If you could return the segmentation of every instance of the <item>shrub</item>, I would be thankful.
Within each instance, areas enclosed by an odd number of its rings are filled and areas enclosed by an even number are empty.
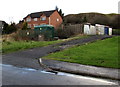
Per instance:
[[[12,25],[5,24],[2,32],[4,34],[10,34],[17,31],[17,29],[15,25],[15,23],[10,24]]]
[[[22,30],[30,30],[30,28],[28,28],[28,24],[29,23],[25,22],[24,21]]]
[[[113,29],[112,33],[113,31],[113,35],[120,35],[120,29]]]
[[[67,29],[69,28],[64,29],[60,29],[62,28],[58,29],[54,32],[57,32],[55,34],[57,35],[54,35],[60,38],[60,39],[64,39],[68,38],[73,35],[74,35],[74,31],[73,33],[72,29]]]

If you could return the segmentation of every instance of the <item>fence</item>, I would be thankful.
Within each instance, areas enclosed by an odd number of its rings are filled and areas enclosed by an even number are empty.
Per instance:
[[[71,36],[79,34],[83,34],[83,24],[75,24],[73,25],[63,25],[58,29],[56,30],[56,34],[54,34],[60,38],[67,38]]]
[[[64,26],[64,29],[69,29],[75,34],[83,34],[83,24],[73,24],[75,25],[70,25]]]
[[[54,38],[52,36],[56,36],[60,38],[69,38],[70,36],[79,34],[83,34],[83,24],[77,24],[73,25],[67,25],[62,27],[58,29],[55,29],[57,30],[53,33],[55,34],[53,35],[52,31],[48,30],[40,32],[40,30],[19,30],[16,35],[15,38],[19,40],[21,39],[22,40],[40,40],[38,41],[45,40],[51,40]]]
[[[15,38],[19,40],[34,40],[38,41],[39,39],[39,41],[48,40],[52,40],[51,33],[50,31],[40,32],[39,30],[33,31],[35,30],[19,30],[16,35]]]

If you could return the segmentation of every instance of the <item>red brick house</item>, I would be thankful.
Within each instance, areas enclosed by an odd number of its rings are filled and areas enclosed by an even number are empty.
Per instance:
[[[24,22],[27,22],[28,23],[28,27],[32,29],[34,29],[34,26],[45,24],[52,25],[56,28],[58,28],[63,21],[61,16],[60,15],[57,10],[53,10],[49,11],[46,11],[33,13],[29,14],[24,18]]]

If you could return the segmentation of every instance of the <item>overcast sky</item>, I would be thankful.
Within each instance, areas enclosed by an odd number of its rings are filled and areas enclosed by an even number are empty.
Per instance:
[[[0,3],[0,20],[3,20],[7,22],[8,23],[10,23],[10,21],[15,21],[13,22],[17,23],[24,18],[24,17],[33,12],[38,12],[43,11],[54,10],[57,5],[59,9],[60,7],[62,10],[65,14],[65,15],[69,14],[73,14],[89,12],[96,12],[108,14],[109,13],[118,13],[118,4],[119,0],[1,0]]]

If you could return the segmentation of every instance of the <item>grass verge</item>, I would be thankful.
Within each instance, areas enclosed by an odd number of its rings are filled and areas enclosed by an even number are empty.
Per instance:
[[[67,62],[76,63],[87,65],[90,65],[102,67],[116,68],[120,68],[120,66],[118,64],[118,45],[120,42],[118,42],[118,38],[120,38],[120,36],[114,36],[114,37],[107,39],[103,40],[99,40],[93,43],[89,43],[81,46],[75,46],[71,48],[66,49],[60,52],[50,54],[47,56],[43,57],[43,58],[56,60],[63,61]]]
[[[0,50],[2,49],[2,52],[4,54],[13,52],[26,49],[38,47],[48,46],[49,45],[58,43],[66,41],[76,39],[85,38],[88,36],[78,36],[74,37],[66,39],[53,41],[6,41],[2,43],[2,48],[1,47]]]
[[[3,53],[8,53],[17,51],[31,48],[40,47],[41,47],[53,44],[61,42],[62,41],[58,40],[56,41],[27,41],[29,42],[25,41],[19,41],[7,42],[3,42],[2,47],[2,53],[5,54]]]

